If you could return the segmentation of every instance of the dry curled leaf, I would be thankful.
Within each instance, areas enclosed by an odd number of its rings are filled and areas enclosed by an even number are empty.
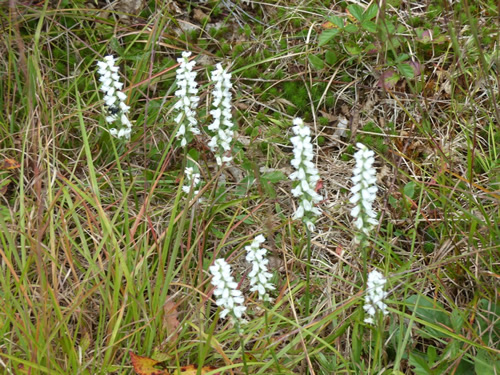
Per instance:
[[[197,366],[193,365],[187,365],[189,366],[184,366],[175,372],[175,375],[196,375],[198,370]],[[201,374],[206,374],[216,369],[215,367],[209,366],[205,366],[201,368]]]
[[[175,332],[180,324],[178,317],[177,304],[174,302],[173,297],[168,297],[166,302],[163,307],[163,325],[171,341],[175,341],[179,335]]]
[[[11,170],[15,169],[20,168],[20,165],[16,160],[8,158],[5,158],[3,163],[1,169],[7,170]]]
[[[158,361],[150,358],[137,355],[131,351],[129,352],[134,370],[138,375],[169,375],[168,371],[164,367],[164,362]]]

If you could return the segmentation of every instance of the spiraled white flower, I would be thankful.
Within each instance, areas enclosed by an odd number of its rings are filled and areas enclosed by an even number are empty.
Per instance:
[[[216,304],[224,309],[219,316],[223,318],[230,314],[240,322],[243,314],[247,308],[243,304],[244,300],[241,291],[237,290],[237,284],[231,275],[231,266],[223,259],[216,259],[214,265],[209,268],[210,272],[213,276],[211,284],[215,286],[214,294],[216,298]]]
[[[267,250],[259,247],[265,240],[264,235],[258,235],[251,244],[245,247],[247,253],[246,260],[252,264],[252,269],[249,275],[251,288],[250,291],[257,291],[259,295],[259,299],[269,300],[268,290],[273,290],[276,288],[269,281],[273,275],[268,272],[267,268],[269,260],[265,258]]]
[[[177,88],[175,95],[178,99],[173,109],[178,112],[174,120],[179,126],[176,136],[177,138],[181,139],[181,146],[183,147],[187,144],[188,138],[195,134],[200,134],[197,123],[195,111],[199,101],[197,84],[195,80],[197,73],[192,71],[196,61],[189,61],[188,59],[192,52],[183,52],[182,57],[177,59],[179,66],[176,72]]]
[[[376,194],[378,189],[376,185],[376,171],[373,166],[374,160],[374,152],[370,150],[363,144],[357,143],[358,150],[354,155],[356,162],[352,179],[353,185],[351,189],[352,196],[349,200],[355,205],[350,214],[356,219],[354,223],[357,229],[361,231],[363,235],[368,236],[373,227],[377,224],[376,215],[372,207],[372,205],[376,198]]]
[[[196,189],[198,188],[201,182],[201,177],[199,173],[195,173],[194,168],[192,167],[186,167],[184,172],[185,176],[184,185],[182,186],[182,190],[187,194],[190,192],[191,188]],[[192,194],[197,195],[199,191],[198,190],[194,190]]]
[[[119,119],[121,123],[122,127],[118,129],[112,128],[108,130],[111,135],[119,138],[130,139],[132,125],[127,116],[130,107],[124,103],[127,97],[121,90],[124,84],[120,82],[120,78],[118,74],[119,67],[115,65],[116,61],[112,55],[104,56],[104,60],[97,62],[98,68],[99,80],[101,84],[100,90],[105,93],[104,99],[107,109],[106,121],[111,124],[115,122]]]
[[[367,283],[365,299],[364,309],[367,315],[364,321],[369,324],[374,324],[377,311],[381,311],[383,315],[387,315],[387,305],[382,301],[387,297],[388,293],[384,291],[386,280],[382,274],[378,270],[374,270],[369,273]]]
[[[314,205],[322,200],[322,196],[315,191],[317,183],[320,179],[318,171],[312,161],[314,156],[309,127],[304,124],[302,119],[296,117],[293,121],[294,125],[292,129],[295,135],[290,139],[294,147],[293,151],[294,157],[290,164],[297,170],[289,176],[292,181],[298,181],[297,185],[292,190],[292,195],[300,199],[299,205],[292,219],[297,219],[301,218],[310,231],[314,231],[315,227],[311,216],[321,215],[321,210]]]
[[[233,140],[234,130],[234,124],[232,120],[231,105],[232,95],[230,91],[232,87],[231,78],[231,74],[227,70],[223,69],[221,64],[219,63],[211,74],[211,80],[215,84],[212,92],[213,100],[212,105],[213,109],[210,112],[213,118],[213,122],[207,128],[213,132],[212,137],[208,144],[210,148],[215,154],[216,159],[218,166],[231,161],[232,157],[230,156],[231,144]]]

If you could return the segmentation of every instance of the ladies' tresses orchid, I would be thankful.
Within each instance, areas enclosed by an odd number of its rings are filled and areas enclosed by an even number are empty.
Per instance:
[[[359,150],[354,155],[356,162],[352,179],[353,185],[351,189],[352,196],[349,201],[355,205],[350,214],[356,219],[354,223],[357,229],[361,231],[361,236],[358,236],[356,240],[359,241],[364,237],[368,236],[374,225],[377,225],[376,214],[371,206],[376,198],[376,193],[378,189],[376,185],[376,171],[373,167],[374,159],[374,152],[370,150],[363,144],[357,143]]]
[[[364,321],[369,324],[374,324],[376,315],[376,312],[380,310],[384,315],[388,315],[387,306],[383,301],[387,296],[387,292],[384,291],[386,280],[382,274],[378,270],[374,270],[368,274],[368,278],[366,290],[364,310],[365,310],[367,316]]]
[[[179,126],[176,137],[181,139],[181,145],[183,148],[194,134],[200,134],[197,124],[196,115],[195,111],[199,101],[197,84],[195,80],[197,73],[192,71],[196,61],[189,61],[188,59],[192,52],[183,52],[182,57],[177,59],[179,66],[176,72],[176,76],[178,89],[175,93],[175,95],[178,99],[173,109],[177,111],[177,116],[175,117],[175,121]]]
[[[231,105],[232,95],[230,91],[232,87],[231,80],[231,74],[222,68],[222,64],[217,64],[215,69],[211,75],[211,79],[215,86],[212,92],[213,98],[213,109],[209,112],[213,117],[213,123],[207,127],[212,131],[213,135],[208,145],[215,154],[217,163],[220,167],[224,163],[231,161],[230,151],[234,133],[234,124],[232,120]]]
[[[127,116],[130,107],[124,103],[127,98],[126,94],[121,91],[123,87],[123,83],[120,82],[120,78],[118,74],[119,67],[115,65],[116,61],[112,55],[104,56],[104,60],[97,62],[101,85],[100,90],[105,93],[104,101],[108,110],[106,121],[111,124],[115,122],[119,119],[122,126],[120,129],[112,128],[108,130],[111,135],[119,138],[130,139],[132,125]]]
[[[197,195],[199,191],[197,190],[196,190],[199,186],[201,182],[201,177],[199,173],[195,173],[194,168],[192,167],[186,167],[185,170],[185,182],[183,186],[182,185],[182,190],[188,195],[191,189],[191,188],[196,189],[193,191],[193,195]]]
[[[252,269],[249,275],[251,288],[250,291],[257,291],[259,295],[259,299],[269,300],[268,290],[273,290],[274,286],[269,281],[272,276],[272,274],[268,272],[267,267],[269,260],[265,258],[267,250],[259,247],[265,240],[264,235],[258,235],[251,244],[245,247],[246,252],[247,250],[246,260],[252,264]]]
[[[295,135],[291,140],[294,147],[294,157],[290,164],[297,170],[290,175],[290,180],[299,182],[291,192],[293,196],[300,199],[298,207],[292,219],[297,219],[301,218],[310,231],[314,231],[315,227],[311,216],[321,215],[321,210],[314,205],[322,200],[322,196],[316,192],[317,183],[320,179],[318,171],[312,161],[314,156],[309,127],[304,124],[301,118],[295,118],[293,121],[294,126],[292,129]]]
[[[220,315],[221,319],[225,317],[229,314],[239,322],[241,322],[243,313],[245,312],[246,308],[243,304],[244,300],[241,291],[237,290],[237,284],[231,275],[231,266],[223,259],[216,259],[214,265],[209,268],[213,277],[210,283],[215,286],[214,294],[216,298],[216,302],[217,306],[221,306],[223,310]]]

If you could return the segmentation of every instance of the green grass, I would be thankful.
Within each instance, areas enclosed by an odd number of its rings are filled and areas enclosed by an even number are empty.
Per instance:
[[[498,289],[500,250],[500,149],[498,91],[498,9],[492,1],[444,3],[438,0],[426,8],[410,1],[388,2],[384,17],[373,17],[374,26],[347,16],[345,3],[316,1],[239,5],[231,12],[222,2],[178,3],[180,12],[152,0],[130,24],[119,19],[120,11],[104,13],[79,1],[59,5],[18,3],[12,8],[1,4],[0,109],[0,374],[133,374],[129,351],[164,361],[171,373],[183,365],[215,366],[229,374],[494,374],[499,372],[500,308]],[[210,124],[208,72],[217,61],[233,68],[234,116],[237,126],[234,169],[218,169],[203,137],[192,142],[186,153],[175,147],[172,112],[176,58],[187,49],[199,58],[197,79],[201,86],[200,126]],[[291,125],[293,116],[301,116],[312,127],[322,182],[323,210],[309,241],[302,222],[290,220],[296,203],[290,193]],[[355,142],[362,142],[375,151],[379,190],[376,205],[380,223],[365,249],[357,247],[348,200]],[[131,142],[124,143],[108,136],[95,64],[109,53],[118,57],[134,125]],[[218,316],[208,269],[217,257],[227,258],[247,298],[247,323],[240,337],[232,324]],[[249,293],[245,247],[261,232],[266,238],[274,284],[273,303],[264,303]],[[386,274],[389,312],[375,327],[363,323],[364,275],[375,267]],[[205,184],[198,202],[182,193],[183,169],[187,158],[198,165]],[[351,26],[318,47],[323,24],[334,14]],[[402,77],[388,92],[377,85],[380,75],[391,68]],[[340,115],[350,120],[345,135],[336,134]],[[411,58],[424,66],[421,76],[408,70]],[[172,324],[168,307],[173,301],[179,324]],[[202,22],[193,18],[192,8],[198,7],[206,15]],[[432,28],[432,41],[421,37]]]

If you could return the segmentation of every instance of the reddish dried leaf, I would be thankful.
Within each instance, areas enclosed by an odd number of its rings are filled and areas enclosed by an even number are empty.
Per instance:
[[[174,302],[172,297],[168,297],[166,302],[163,307],[163,324],[167,332],[167,336],[171,336],[171,341],[175,341],[178,335],[175,333],[177,329],[180,324],[178,317],[177,304]]]
[[[320,180],[318,180],[316,184],[315,191],[318,192],[323,188],[323,182],[320,178]]]
[[[196,375],[197,373],[197,366],[193,365],[187,365],[189,366],[184,366],[179,369],[175,374],[176,375]],[[203,366],[201,370],[201,374],[206,374],[211,371],[213,371],[217,368],[210,366]]]
[[[131,351],[129,352],[134,370],[138,375],[169,375],[168,371],[164,369],[160,368],[161,361],[154,360],[150,358],[137,355]]]
[[[20,168],[20,165],[16,160],[8,158],[5,158],[2,167],[2,169],[9,170]]]
[[[381,75],[378,82],[377,81],[377,86],[386,89],[393,89],[400,78],[398,74],[392,69],[389,69],[381,74]]]
[[[322,28],[327,29],[338,28],[337,26],[330,21],[328,21],[324,23],[321,26]]]
[[[420,76],[423,70],[423,68],[421,64],[417,61],[409,61],[408,64],[413,68],[414,74],[415,77]]]

